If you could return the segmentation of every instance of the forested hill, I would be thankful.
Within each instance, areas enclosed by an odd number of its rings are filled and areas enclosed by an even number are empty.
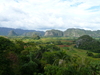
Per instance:
[[[5,35],[5,36],[9,34],[9,32],[13,30],[17,35],[23,35],[24,33],[33,32],[38,32],[42,34],[40,35],[44,35],[44,31],[39,31],[33,30],[29,30],[17,29],[12,28],[0,27],[0,35]]]

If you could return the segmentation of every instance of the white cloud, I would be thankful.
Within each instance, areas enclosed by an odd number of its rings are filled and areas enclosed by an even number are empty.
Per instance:
[[[89,29],[93,30],[98,29],[100,28],[99,23],[100,25],[99,19],[100,21],[100,14],[99,16],[100,10],[100,9],[97,8],[96,7],[96,6],[99,7],[100,5],[100,0],[68,0],[0,0],[0,26],[3,27],[21,28],[30,29],[40,30],[51,29],[55,29],[66,30],[68,28],[74,28],[72,27],[80,28]],[[96,10],[94,10],[94,6],[96,9]]]

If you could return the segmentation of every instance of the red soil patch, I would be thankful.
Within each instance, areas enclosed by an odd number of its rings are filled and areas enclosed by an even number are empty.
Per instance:
[[[12,53],[9,53],[7,58],[11,60],[13,63],[17,63],[18,62],[18,58],[16,54]]]
[[[57,45],[60,47],[69,47],[71,45]]]
[[[68,42],[72,42],[74,41],[68,40],[62,40],[60,41]]]

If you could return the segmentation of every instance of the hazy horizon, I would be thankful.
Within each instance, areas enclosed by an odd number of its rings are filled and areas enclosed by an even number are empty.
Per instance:
[[[78,28],[88,30],[99,30],[100,28],[100,0],[67,0],[0,0],[0,27],[16,28],[20,29],[37,30],[42,30],[44,31],[52,29],[62,30],[63,31],[69,28]]]

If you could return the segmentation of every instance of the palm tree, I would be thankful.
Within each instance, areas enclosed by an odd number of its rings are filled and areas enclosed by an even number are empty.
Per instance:
[[[54,65],[62,66],[66,66],[66,63],[70,60],[70,56],[68,55],[67,54],[65,51],[61,50],[59,51],[55,54],[55,60],[53,64]]]

